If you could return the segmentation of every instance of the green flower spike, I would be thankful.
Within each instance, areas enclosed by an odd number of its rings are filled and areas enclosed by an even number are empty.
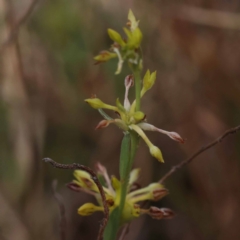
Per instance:
[[[153,145],[144,132],[145,131],[156,131],[162,133],[166,135],[172,139],[181,143],[185,142],[178,133],[174,132],[170,132],[157,128],[153,125],[149,124],[145,121],[146,116],[143,112],[135,110],[136,100],[131,105],[128,97],[129,90],[134,84],[134,80],[132,75],[130,75],[125,78],[125,93],[124,104],[122,105],[118,98],[116,101],[116,106],[109,105],[102,102],[100,99],[96,98],[86,99],[85,102],[89,103],[92,108],[98,109],[102,112],[103,111],[99,109],[105,109],[112,110],[118,114],[120,118],[113,119],[104,113],[105,114],[101,114],[106,118],[104,120],[100,121],[96,128],[97,129],[105,128],[106,127],[113,123],[123,130],[124,132],[131,131],[135,131],[145,142],[149,148],[150,154],[159,161],[163,163],[164,162],[163,157],[161,151],[157,146]],[[156,77],[156,72],[150,73],[149,69],[144,78],[143,83],[142,92],[141,96],[152,87],[155,81]]]
[[[115,74],[119,74],[121,71],[124,61],[125,61],[131,64],[138,65],[140,68],[142,63],[140,51],[140,46],[143,38],[142,33],[139,27],[138,28],[139,23],[136,19],[132,11],[130,9],[128,16],[128,21],[127,26],[130,28],[123,28],[124,31],[127,37],[127,40],[123,39],[121,35],[116,31],[112,29],[108,29],[108,34],[113,43],[111,46],[109,51],[104,51],[100,52],[100,54],[94,57],[94,60],[98,63],[105,62],[113,58],[118,58],[117,70],[116,70]]]
[[[153,183],[143,188],[137,189],[133,186],[139,177],[140,169],[133,169],[130,174],[130,179],[128,187],[128,192],[126,198],[122,215],[121,220],[121,224],[128,222],[133,219],[138,217],[143,214],[147,214],[156,219],[169,218],[174,216],[174,213],[169,209],[164,208],[160,209],[155,207],[151,207],[148,209],[141,209],[138,203],[146,200],[157,201],[159,200],[168,194],[168,190],[164,188],[161,184],[157,183]],[[103,211],[102,201],[98,189],[88,173],[80,170],[75,170],[74,173],[76,180],[68,184],[68,187],[73,190],[78,192],[83,191],[94,195],[98,203],[98,205],[91,203],[86,203],[78,209],[78,214],[84,216],[88,216],[98,211]],[[121,197],[121,190],[122,184],[117,178],[113,176],[110,178],[105,167],[99,163],[96,166],[98,175],[101,176],[104,181],[103,189],[109,206],[110,213],[117,207],[119,206]]]

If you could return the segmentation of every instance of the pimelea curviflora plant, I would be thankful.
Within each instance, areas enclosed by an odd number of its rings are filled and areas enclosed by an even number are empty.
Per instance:
[[[153,207],[146,209],[141,208],[139,203],[146,200],[158,201],[163,197],[168,194],[168,190],[164,188],[164,186],[157,182],[149,184],[147,187],[137,189],[133,187],[139,175],[140,169],[131,170],[140,137],[143,139],[149,148],[150,154],[160,162],[164,162],[161,150],[149,140],[144,131],[156,131],[164,134],[176,141],[183,143],[184,141],[178,133],[165,131],[147,123],[146,116],[140,107],[141,99],[154,85],[156,78],[156,71],[151,73],[148,69],[142,79],[142,70],[143,62],[141,49],[142,33],[139,27],[139,21],[137,21],[132,11],[129,10],[127,26],[123,28],[127,38],[121,36],[117,31],[108,28],[108,34],[113,42],[109,49],[100,52],[94,59],[97,63],[109,61],[113,58],[118,58],[116,74],[120,73],[124,63],[128,65],[132,73],[126,77],[123,83],[125,86],[125,91],[124,102],[122,103],[117,99],[115,105],[110,105],[95,97],[89,98],[85,100],[92,108],[97,109],[104,119],[96,126],[96,129],[104,128],[114,123],[124,134],[122,142],[119,168],[120,174],[120,181],[115,176],[109,177],[106,168],[99,164],[97,166],[97,173],[102,176],[103,182],[103,187],[107,202],[109,206],[110,216],[108,224],[104,234],[104,240],[110,240],[115,239],[120,226],[144,214],[148,214],[155,219],[171,218],[174,214],[170,209]],[[97,206],[92,203],[86,203],[78,209],[78,213],[83,216],[89,215],[97,211],[103,211],[103,208],[99,192],[89,174],[77,169],[74,173],[75,179],[68,187],[84,191],[94,195],[98,202]],[[128,92],[131,87],[135,87],[135,99],[131,104],[128,98]],[[113,111],[117,114],[118,118],[113,118],[106,113],[104,109]]]
[[[140,169],[132,169],[134,159],[140,139],[143,139],[149,148],[150,155],[157,159],[161,164],[165,162],[159,147],[154,145],[146,136],[145,131],[155,131],[166,135],[177,142],[183,143],[184,141],[178,133],[166,131],[147,123],[146,116],[141,109],[141,100],[145,93],[153,87],[156,79],[156,71],[152,72],[148,69],[142,79],[142,70],[143,62],[141,49],[142,33],[139,27],[139,20],[138,22],[130,9],[128,16],[127,28],[123,28],[127,38],[123,38],[119,33],[112,29],[108,29],[108,34],[113,42],[109,49],[100,52],[94,59],[97,63],[109,61],[113,58],[118,58],[116,74],[120,73],[124,63],[129,66],[131,73],[123,81],[125,88],[124,102],[122,103],[117,99],[114,105],[108,104],[96,97],[92,97],[84,100],[93,108],[97,109],[103,118],[96,127],[96,129],[104,128],[114,123],[123,133],[123,138],[121,147],[119,171],[120,179],[118,179],[114,176],[109,177],[106,168],[99,163],[96,166],[96,174],[88,168],[78,164],[69,165],[55,164],[56,167],[72,169],[79,169],[74,171],[74,180],[68,184],[69,188],[75,191],[83,191],[94,196],[99,204],[86,203],[79,207],[78,213],[83,216],[87,216],[92,214],[97,211],[103,211],[106,215],[110,214],[106,228],[100,231],[98,239],[111,240],[116,239],[118,231],[123,225],[144,214],[148,214],[153,218],[159,220],[173,217],[174,213],[171,209],[154,207],[146,208],[142,208],[140,202],[148,200],[155,201],[159,200],[168,194],[168,190],[163,185],[158,182],[152,183],[145,187],[141,188],[135,184],[140,173]],[[135,87],[135,100],[131,103],[128,98],[128,94],[131,87]],[[104,111],[110,110],[117,114],[117,118],[112,117]],[[44,160],[54,164],[50,158]]]

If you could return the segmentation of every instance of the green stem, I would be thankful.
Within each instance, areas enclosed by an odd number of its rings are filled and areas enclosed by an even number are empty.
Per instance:
[[[128,157],[120,160],[125,163],[124,164],[124,168],[121,168],[121,163],[123,166],[123,163],[120,162],[120,169],[124,169],[124,171],[120,172],[121,176],[122,187],[121,188],[121,197],[119,207],[120,219],[119,224],[120,222],[119,228],[121,224],[121,218],[124,207],[128,189],[129,178],[133,163],[137,148],[138,141],[138,137],[136,133],[134,131],[127,135],[130,135],[128,142],[129,143],[128,148],[130,150],[128,153]]]
[[[136,105],[136,111],[140,111],[140,101],[141,95],[140,97],[141,87],[141,76],[139,68],[137,68],[133,70],[134,77],[135,83],[135,89]]]
[[[117,235],[118,230],[121,224],[121,218],[127,192],[128,181],[129,169],[130,168],[129,163],[133,161],[130,160],[131,154],[131,136],[128,132],[124,135],[121,146],[120,161],[120,178],[122,183],[121,192],[121,196],[119,206],[114,209],[110,215],[110,217],[106,228],[104,232],[104,240],[115,240]]]
[[[107,114],[105,113],[103,109],[99,108],[101,109],[98,109],[99,113],[107,120],[113,120],[113,118],[112,118]]]

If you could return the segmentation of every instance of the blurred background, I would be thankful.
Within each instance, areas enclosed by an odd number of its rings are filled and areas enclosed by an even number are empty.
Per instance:
[[[102,214],[95,214],[89,217],[82,217],[77,214],[78,207],[87,201],[95,201],[90,195],[70,191],[65,185],[73,179],[72,171],[55,169],[40,160],[44,157],[49,157],[61,163],[80,163],[92,167],[98,161],[106,166],[109,173],[118,176],[118,166],[120,145],[123,134],[113,125],[103,130],[95,131],[95,127],[102,118],[97,112],[85,104],[83,100],[95,94],[105,102],[113,104],[118,96],[123,101],[124,86],[123,81],[126,75],[130,73],[126,65],[120,75],[114,75],[117,61],[113,61],[95,66],[93,58],[100,50],[107,49],[111,42],[107,35],[107,28],[115,29],[123,34],[122,27],[126,23],[128,11],[130,7],[140,21],[140,27],[144,35],[143,43],[144,69],[157,70],[157,80],[153,89],[147,93],[142,102],[142,109],[147,115],[148,121],[158,127],[177,132],[188,141],[182,145],[159,133],[148,133],[149,139],[162,149],[166,164],[160,164],[151,157],[145,144],[141,141],[134,165],[142,169],[139,183],[143,186],[160,179],[170,168],[186,158],[203,146],[214,140],[226,130],[240,124],[240,1],[234,0],[181,0],[159,1],[127,0],[0,0],[0,182],[0,240],[59,240],[59,223],[60,217],[58,205],[52,194],[52,180],[58,179],[57,191],[62,197],[65,206],[67,220],[66,231],[68,240],[91,240],[96,238]],[[164,183],[171,193],[162,200],[151,205],[171,208],[177,213],[173,220],[153,220],[147,216],[143,216],[132,223],[125,239],[149,240],[169,239],[200,240],[240,240],[240,235],[240,133],[228,138],[222,143],[202,154],[189,165],[176,173]],[[133,91],[130,99],[134,98]]]

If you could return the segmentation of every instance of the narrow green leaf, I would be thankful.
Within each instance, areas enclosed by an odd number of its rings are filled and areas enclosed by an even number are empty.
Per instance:
[[[119,207],[118,207],[114,209],[110,215],[108,223],[106,228],[104,232],[104,240],[114,240],[116,239],[119,226],[119,215],[120,215],[119,211]]]

